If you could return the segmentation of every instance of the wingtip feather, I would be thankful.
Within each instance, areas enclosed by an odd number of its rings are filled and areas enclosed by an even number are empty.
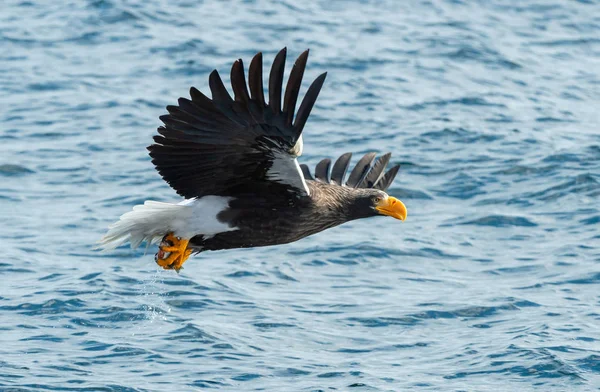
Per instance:
[[[370,169],[373,162],[376,156],[376,152],[369,152],[364,155],[357,163],[351,173],[346,184],[348,186],[356,188],[360,184],[367,174]]]
[[[392,183],[400,169],[400,164],[396,164],[385,173],[375,185],[374,188],[386,191]]]
[[[294,125],[297,137],[301,134],[310,114],[313,107],[317,99],[321,89],[324,83],[327,73],[325,72],[318,76],[312,83],[309,87],[301,103],[297,113]]]
[[[262,52],[258,52],[253,58],[251,62],[249,67],[248,78],[248,82],[250,90],[251,98],[259,103],[259,105],[263,107],[266,106],[265,101],[264,95],[263,80],[263,71],[262,69],[263,65]]]
[[[279,114],[281,111],[281,99],[283,78],[287,53],[287,48],[285,47],[279,51],[274,60],[271,69],[269,79],[269,105],[274,114]]]

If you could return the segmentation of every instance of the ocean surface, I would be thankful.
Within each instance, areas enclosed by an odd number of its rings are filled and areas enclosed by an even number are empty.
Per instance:
[[[108,0],[57,2],[29,0],[2,0],[0,12],[0,391],[586,391],[600,388],[600,4],[596,1],[290,1]],[[265,69],[283,46],[288,47],[288,67],[305,48],[312,49],[301,94],[318,74],[328,71],[327,81],[304,131],[306,151],[300,161],[313,167],[323,157],[335,158],[345,152],[391,151],[402,169],[388,192],[404,201],[410,214],[404,223],[386,217],[356,221],[286,246],[204,253],[189,260],[180,274],[158,268],[152,259],[157,247],[101,253],[91,249],[109,224],[143,200],[180,201],[154,169],[145,149],[160,123],[158,117],[193,85],[208,93],[208,75],[215,67],[227,81],[232,61],[264,51]]]

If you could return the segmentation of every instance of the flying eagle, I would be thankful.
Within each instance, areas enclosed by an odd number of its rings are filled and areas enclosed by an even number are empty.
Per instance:
[[[282,100],[282,87],[286,56],[285,48],[276,55],[269,74],[267,104],[263,90],[262,53],[256,54],[250,63],[246,85],[242,59],[234,62],[231,71],[232,98],[215,69],[209,76],[212,100],[192,86],[190,91],[191,99],[179,98],[177,106],[167,106],[168,114],[159,117],[163,123],[148,150],[153,163],[162,177],[184,200],[176,204],[148,201],[121,216],[100,241],[100,248],[113,249],[127,242],[135,249],[143,242],[160,244],[155,259],[162,268],[179,270],[191,254],[203,251],[265,246],[289,243],[355,219],[384,215],[405,221],[408,211],[403,203],[385,192],[397,174],[399,165],[385,171],[392,154],[388,153],[376,159],[376,153],[368,153],[361,158],[345,180],[351,157],[350,153],[342,154],[333,165],[330,159],[324,159],[317,164],[314,178],[306,165],[300,165],[297,160],[303,149],[302,132],[326,77],[326,72],[317,77],[309,87],[297,111],[295,109],[309,51],[303,52],[293,65]]]

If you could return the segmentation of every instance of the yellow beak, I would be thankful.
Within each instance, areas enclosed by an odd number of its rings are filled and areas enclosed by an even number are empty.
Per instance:
[[[398,199],[390,196],[386,199],[382,199],[379,203],[375,208],[379,212],[384,215],[390,216],[403,221],[407,218],[407,211],[406,206]]]

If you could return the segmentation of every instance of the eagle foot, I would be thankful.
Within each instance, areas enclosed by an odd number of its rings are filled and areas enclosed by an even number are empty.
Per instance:
[[[177,237],[172,233],[169,233],[164,236],[159,246],[159,250],[155,256],[155,260],[158,265],[165,269],[173,269],[179,272],[184,262],[188,259],[192,252],[192,249],[187,248],[190,239],[184,239]]]

